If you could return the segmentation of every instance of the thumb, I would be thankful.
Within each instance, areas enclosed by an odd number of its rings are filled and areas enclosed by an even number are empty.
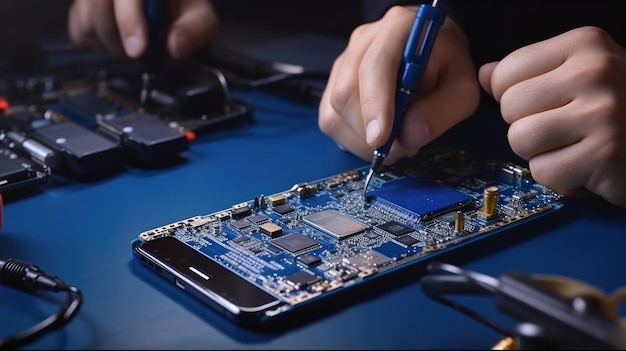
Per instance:
[[[498,63],[497,61],[495,62],[486,63],[479,68],[478,77],[480,84],[486,92],[487,91],[491,95],[493,95],[491,84],[492,75]]]

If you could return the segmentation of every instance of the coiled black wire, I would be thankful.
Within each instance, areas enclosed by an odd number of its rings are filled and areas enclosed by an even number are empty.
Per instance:
[[[58,278],[42,271],[36,266],[20,262],[12,259],[0,260],[0,283],[4,285],[14,287],[22,290],[29,291],[46,290],[56,292],[65,292],[67,295],[66,299],[60,308],[55,314],[51,315],[37,324],[21,332],[0,340],[0,350],[13,350],[25,345],[37,339],[52,330],[57,329],[65,325],[77,315],[83,303],[83,296],[81,291],[77,287],[66,284]]]

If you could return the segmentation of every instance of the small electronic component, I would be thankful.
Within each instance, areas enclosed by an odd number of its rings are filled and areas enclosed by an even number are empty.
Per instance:
[[[315,248],[319,246],[318,242],[310,238],[299,233],[295,233],[275,239],[271,240],[274,244],[288,251],[294,255],[296,255],[309,250]]]
[[[298,262],[299,262],[307,266],[313,266],[321,262],[321,258],[315,255],[311,254],[307,254],[297,258]]]
[[[405,246],[411,246],[416,244],[420,241],[419,240],[409,235],[404,235],[393,239],[397,242]]]
[[[270,218],[265,215],[261,214],[254,214],[247,218],[247,220],[255,224],[261,224],[270,221]]]
[[[285,277],[286,281],[293,286],[298,289],[302,289],[315,283],[321,279],[310,272],[305,271],[301,271],[295,274]]]
[[[395,221],[391,221],[378,225],[377,226],[377,227],[395,236],[400,236],[409,233],[413,231],[412,229],[401,224]]]
[[[245,220],[239,220],[231,223],[231,226],[236,229],[241,230],[247,228],[251,226],[251,223]]]
[[[293,211],[295,210],[290,206],[287,204],[283,204],[281,205],[275,206],[273,207],[273,211],[279,214],[284,215]]]
[[[240,219],[250,215],[251,213],[251,209],[246,205],[242,207],[236,207],[231,210],[231,217],[234,219]]]
[[[286,197],[284,194],[278,194],[280,195],[271,196],[267,198],[267,200],[272,206],[276,206],[285,204],[287,198]]]
[[[497,210],[497,203],[499,196],[499,190],[497,186],[490,186],[485,188],[483,194],[483,208],[482,212],[488,219],[492,219],[498,215]]]
[[[258,226],[261,232],[261,233],[265,234],[272,238],[276,238],[280,236],[282,233],[282,228],[274,223],[268,222],[269,223],[264,223]]]

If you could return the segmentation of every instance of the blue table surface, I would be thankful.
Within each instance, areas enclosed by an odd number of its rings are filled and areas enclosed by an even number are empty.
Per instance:
[[[288,189],[295,183],[315,180],[365,165],[365,161],[339,149],[317,126],[317,107],[289,102],[263,92],[253,92],[239,95],[254,104],[254,122],[200,136],[184,154],[185,162],[163,169],[129,169],[119,174],[91,183],[53,182],[42,193],[5,203],[4,223],[0,237],[0,255],[32,263],[80,288],[84,294],[84,304],[78,316],[62,329],[50,333],[26,347],[36,349],[343,349],[490,348],[502,337],[484,325],[432,300],[424,295],[418,283],[419,276],[348,304],[335,306],[330,311],[297,326],[275,331],[260,331],[237,326],[135,262],[131,255],[130,243],[140,232],[192,216],[211,213],[263,194],[271,194]],[[530,273],[557,274],[587,282],[609,293],[626,283],[620,268],[626,267],[626,212],[596,199],[567,200],[562,212],[515,230],[512,237],[468,252],[462,263],[463,268],[497,276],[515,269]],[[57,310],[60,299],[54,295],[33,295],[0,286],[0,339],[23,330]],[[469,298],[470,305],[504,324],[515,322],[495,307],[494,301],[487,297]]]

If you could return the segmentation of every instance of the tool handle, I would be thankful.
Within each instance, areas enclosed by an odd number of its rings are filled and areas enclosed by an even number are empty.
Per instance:
[[[163,61],[167,54],[167,47],[166,42],[167,28],[170,20],[169,15],[169,2],[166,0],[144,0],[144,11],[146,18],[148,29],[148,44],[147,49],[142,59],[149,69],[153,69]]]
[[[417,11],[415,20],[405,46],[398,82],[398,89],[403,89],[412,92],[416,89],[423,75],[439,30],[445,19],[445,11],[438,7],[422,4]]]

